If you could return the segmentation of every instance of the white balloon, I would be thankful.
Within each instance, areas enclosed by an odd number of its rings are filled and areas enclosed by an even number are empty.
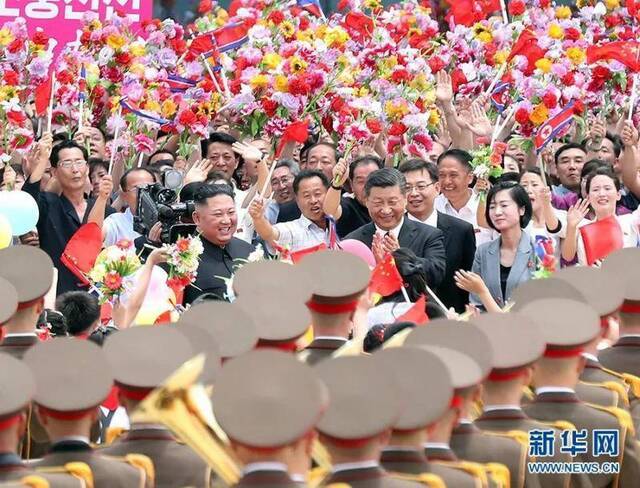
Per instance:
[[[13,235],[18,236],[25,234],[35,228],[38,222],[39,216],[39,209],[37,203],[32,196],[25,192],[21,191],[2,191],[0,194],[0,214],[4,215],[10,223]]]

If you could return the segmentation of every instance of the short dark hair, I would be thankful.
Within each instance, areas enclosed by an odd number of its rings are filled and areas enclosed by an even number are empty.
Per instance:
[[[403,174],[395,168],[383,168],[373,172],[369,175],[365,184],[365,197],[369,196],[372,188],[376,187],[383,188],[398,186],[404,195],[406,192],[406,180]]]
[[[149,156],[148,159],[149,162],[156,156],[160,154],[168,154],[172,156],[175,162],[175,160],[176,156],[174,152],[167,149],[158,149]],[[154,166],[158,163],[153,163]],[[203,158],[206,155],[202,155]]]
[[[438,182],[438,174],[436,165],[430,162],[420,159],[411,159],[402,163],[399,167],[399,171],[404,174],[411,172],[419,171],[423,171],[428,173],[430,178],[433,183]]]
[[[100,158],[89,158],[88,162],[89,168],[89,174],[91,174],[96,168],[101,167],[106,171],[108,172],[109,168],[109,162],[106,161]]]
[[[53,147],[51,153],[50,158],[50,162],[52,167],[57,167],[59,159],[59,155],[60,151],[67,149],[79,149],[82,153],[84,160],[87,161],[88,159],[88,154],[86,148],[80,145],[73,140],[66,139],[61,142]]]
[[[208,138],[201,141],[202,158],[206,158],[207,153],[209,145],[213,143],[221,143],[225,144],[232,145],[238,140],[229,134],[222,132],[212,132]]]
[[[586,178],[586,187],[587,194],[590,190],[590,187],[593,179],[597,176],[606,176],[612,179],[618,192],[621,188],[621,184],[619,179],[613,170],[613,169],[608,166],[601,166],[590,172]]]
[[[382,159],[376,156],[372,155],[366,155],[357,158],[350,163],[349,168],[349,180],[353,180],[354,175],[355,171],[359,166],[363,166],[367,165],[372,164],[376,165],[378,169],[382,169],[384,166]]]
[[[505,172],[493,183],[502,182],[512,182],[519,183],[520,175],[520,173],[516,172]]]
[[[298,195],[299,187],[301,182],[307,179],[316,178],[316,177],[320,179],[324,187],[328,189],[330,184],[328,179],[326,175],[322,172],[318,170],[303,170],[295,176],[293,183],[293,188],[294,194]]]
[[[556,151],[554,156],[554,160],[557,166],[560,157],[563,152],[573,149],[578,149],[584,152],[586,157],[587,152],[585,147],[583,144],[575,143],[569,143],[562,146]]]
[[[396,334],[407,328],[415,328],[416,324],[409,322],[397,322],[390,324],[376,324],[368,331],[363,341],[363,351],[369,353],[378,349],[388,340]]]
[[[622,151],[623,144],[621,139],[618,135],[608,131],[606,133],[605,139],[607,139],[611,141],[613,146],[614,152],[614,156],[615,154],[616,158],[619,157]]]
[[[155,182],[156,175],[146,167],[135,167],[127,170],[125,172],[120,179],[119,183],[122,191],[128,191],[126,183],[129,175],[135,172],[141,171],[145,172],[150,175]]]
[[[473,170],[472,163],[473,158],[469,152],[459,149],[449,149],[440,155],[437,160],[437,165],[439,165],[445,158],[449,157],[457,161],[470,172]]]
[[[581,171],[581,178],[585,178],[591,173],[597,169],[601,167],[610,167],[608,163],[599,159],[591,159],[584,164]]]
[[[56,309],[64,315],[69,334],[75,336],[85,332],[100,319],[100,305],[97,297],[85,291],[69,291],[57,297],[56,304]]]
[[[208,199],[215,197],[219,195],[226,195],[233,199],[234,199],[234,195],[233,191],[229,185],[214,185],[204,184],[195,191],[193,200],[196,204],[201,205],[206,204]]]
[[[532,215],[532,205],[526,190],[520,185],[511,181],[504,182],[499,182],[490,188],[487,194],[486,200],[485,215],[486,222],[492,229],[496,230],[494,225],[490,217],[490,207],[498,192],[507,190],[510,196],[519,208],[524,208],[524,214],[520,218],[520,227],[525,228],[530,222]]]
[[[525,174],[529,173],[538,175],[543,181],[543,182],[546,181],[547,186],[550,190],[552,188],[551,179],[550,177],[546,172],[544,177],[542,176],[542,172],[540,168],[538,167],[531,167],[526,169],[521,173],[518,182],[519,184]]]
[[[332,143],[324,141],[320,141],[315,143],[308,147],[306,151],[307,158],[310,151],[316,147],[323,146],[325,146],[331,148],[334,152],[336,162],[340,159],[340,155],[339,153],[336,145]]]

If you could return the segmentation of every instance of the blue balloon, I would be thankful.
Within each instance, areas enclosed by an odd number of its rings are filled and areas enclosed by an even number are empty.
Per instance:
[[[0,214],[5,216],[9,222],[14,236],[19,236],[31,231],[36,227],[39,217],[39,209],[37,203],[32,196],[25,192],[21,191],[2,191],[0,194]]]

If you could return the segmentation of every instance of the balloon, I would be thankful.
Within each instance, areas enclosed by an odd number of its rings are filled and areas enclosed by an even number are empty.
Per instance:
[[[12,238],[12,233],[11,226],[7,218],[2,214],[0,214],[0,249],[4,249],[4,248],[8,247],[11,242]]]
[[[376,266],[375,258],[371,250],[365,244],[360,241],[353,239],[348,239],[340,241],[340,247],[343,251],[357,256],[361,258],[372,268]]]
[[[33,197],[27,193],[22,191],[2,191],[0,194],[0,215],[4,215],[8,220],[14,235],[19,236],[27,233],[35,228],[37,224],[39,216],[39,209],[37,204]]]

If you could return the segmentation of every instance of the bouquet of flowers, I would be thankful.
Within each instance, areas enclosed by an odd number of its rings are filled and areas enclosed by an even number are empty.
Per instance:
[[[135,252],[135,248],[132,241],[126,240],[121,240],[116,245],[108,247],[101,251],[96,260],[94,267],[89,273],[89,278],[101,295],[101,303],[109,302],[113,303],[117,302],[122,294],[127,291],[125,279],[135,273],[141,266],[141,262]]]
[[[542,279],[551,277],[553,273],[555,273],[557,266],[557,260],[554,254],[554,247],[553,240],[548,237],[539,235],[535,237],[534,247],[536,255],[536,270],[533,274],[533,279]]]
[[[471,165],[473,168],[473,173],[477,178],[486,179],[491,177],[496,178],[500,177],[503,173],[502,162],[502,158],[506,150],[506,144],[501,142],[494,142],[493,146],[487,145],[481,147],[475,150],[471,151],[472,158]],[[484,193],[480,198],[484,198]]]
[[[167,251],[170,256],[168,260],[169,268],[167,284],[177,294],[183,290],[195,280],[197,276],[197,270],[199,263],[199,257],[203,252],[203,247],[201,239],[198,236],[180,237],[174,244],[167,246]]]

